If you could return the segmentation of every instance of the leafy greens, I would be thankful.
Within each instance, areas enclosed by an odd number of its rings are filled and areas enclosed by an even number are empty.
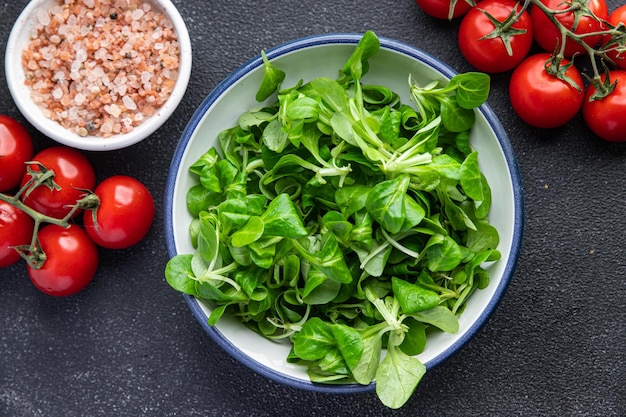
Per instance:
[[[482,264],[500,259],[498,231],[487,221],[492,198],[489,185],[479,169],[477,153],[470,148],[469,133],[475,118],[474,108],[485,102],[489,92],[489,76],[479,73],[459,74],[446,85],[436,81],[421,86],[410,76],[407,83],[414,106],[401,103],[398,94],[385,87],[361,82],[381,44],[374,33],[366,32],[335,79],[319,78],[281,89],[285,74],[263,55],[264,78],[256,98],[260,101],[277,94],[274,104],[242,113],[238,125],[219,133],[219,149],[211,148],[190,168],[199,180],[187,193],[188,208],[195,217],[189,229],[195,253],[174,256],[166,265],[166,280],[176,290],[210,302],[215,306],[208,320],[212,326],[228,311],[252,329],[270,339],[288,339],[293,345],[287,360],[307,367],[311,381],[324,383],[345,382],[368,384],[375,380],[377,395],[386,406],[397,409],[406,403],[426,371],[416,355],[422,352],[431,331],[457,332],[458,317],[471,293],[488,285],[489,277]]]

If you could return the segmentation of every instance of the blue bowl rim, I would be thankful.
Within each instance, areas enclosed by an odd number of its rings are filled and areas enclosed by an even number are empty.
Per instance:
[[[484,326],[501,301],[513,276],[521,250],[524,226],[524,200],[522,182],[517,160],[507,134],[499,120],[489,105],[485,103],[479,109],[494,131],[504,154],[514,186],[513,193],[515,208],[511,254],[504,269],[503,276],[490,301],[474,324],[464,335],[445,351],[433,359],[425,363],[427,370],[431,370],[444,362],[469,342]],[[173,156],[166,182],[164,198],[164,220],[166,245],[169,257],[177,255],[175,246],[172,214],[173,210],[173,195],[175,186],[177,169],[181,162],[185,149],[206,112],[221,95],[240,79],[252,70],[262,65],[262,59],[260,54],[239,67],[213,89],[192,116],[184,130]],[[368,385],[350,384],[322,384],[302,380],[276,371],[255,361],[241,351],[215,327],[208,324],[206,315],[195,297],[183,294],[183,298],[194,316],[213,340],[234,358],[252,370],[276,382],[306,390],[325,393],[355,393],[375,390],[375,381]],[[268,60],[305,48],[329,44],[357,44],[363,35],[358,33],[331,33],[320,35],[315,35],[293,40],[265,51]],[[380,36],[381,48],[397,51],[425,63],[449,78],[457,74],[453,68],[426,52],[403,42]]]

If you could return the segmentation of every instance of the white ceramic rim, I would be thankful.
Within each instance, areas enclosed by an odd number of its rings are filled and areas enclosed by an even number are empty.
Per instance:
[[[31,23],[36,17],[38,9],[56,1],[54,0],[36,0],[28,3],[16,21],[10,33],[7,43],[5,54],[5,70],[8,87],[16,105],[25,118],[44,135],[60,143],[74,148],[91,151],[103,151],[120,149],[135,144],[148,137],[166,122],[180,103],[186,91],[190,77],[192,64],[192,51],[190,37],[184,21],[179,12],[172,2],[168,0],[147,0],[150,4],[162,10],[170,19],[177,34],[180,51],[180,58],[178,78],[170,96],[157,112],[127,134],[120,134],[105,138],[93,136],[82,137],[64,128],[56,122],[44,116],[40,108],[30,98],[30,92],[28,87],[24,85],[25,76],[21,62],[22,52],[28,40],[24,35],[24,31],[28,31]]]
[[[521,249],[524,225],[524,201],[521,177],[516,157],[505,130],[495,114],[488,104],[484,104],[478,109],[494,131],[505,158],[513,185],[514,221],[512,232],[511,253],[503,270],[502,277],[491,299],[478,318],[469,329],[448,348],[433,359],[424,363],[428,371],[441,364],[464,346],[481,330],[497,307],[507,289],[514,272]],[[219,84],[206,98],[194,114],[183,132],[172,159],[166,183],[164,202],[164,220],[167,251],[170,257],[177,255],[174,233],[173,212],[173,196],[175,191],[177,171],[188,144],[209,108],[226,92],[243,77],[252,70],[262,65],[262,59],[259,55],[238,68]],[[306,381],[281,373],[254,360],[242,352],[220,332],[218,328],[208,325],[206,314],[195,297],[183,294],[184,299],[194,316],[213,340],[234,358],[256,372],[276,382],[305,390],[329,393],[354,393],[375,390],[375,381],[368,385],[350,384],[323,384]],[[327,44],[356,44],[364,35],[355,33],[332,33],[307,37],[292,41],[266,51],[268,60],[305,48]],[[424,63],[450,79],[457,74],[451,67],[435,58],[431,55],[405,43],[379,36],[381,47],[406,55]]]

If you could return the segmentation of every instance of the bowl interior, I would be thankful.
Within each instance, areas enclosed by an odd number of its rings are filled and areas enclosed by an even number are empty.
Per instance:
[[[471,134],[473,147],[479,152],[479,163],[492,188],[494,199],[490,220],[500,233],[502,260],[488,267],[491,279],[488,288],[474,293],[460,319],[460,330],[457,334],[437,333],[430,336],[425,350],[419,357],[428,369],[442,362],[471,338],[485,322],[501,298],[514,270],[520,247],[523,221],[521,185],[516,161],[504,130],[488,106],[482,106],[477,113],[477,120]],[[167,184],[165,204],[165,222],[167,246],[170,256],[193,252],[187,227],[192,219],[186,208],[185,199],[186,192],[196,181],[189,173],[188,168],[199,156],[216,143],[219,132],[236,124],[239,115],[247,109],[259,106],[254,97],[263,76],[262,62],[258,57],[240,68],[219,85],[208,97],[192,118],[183,135],[173,159]],[[205,323],[212,306],[186,295],[191,310],[210,335],[225,349],[242,362],[270,378],[303,388],[324,391],[350,391],[372,388],[367,387],[332,385],[322,386],[310,383],[304,368],[285,362],[290,346],[270,341],[249,330],[232,317],[223,317],[214,328]],[[267,52],[267,57],[287,74],[283,87],[293,86],[299,79],[307,81],[320,76],[335,78],[361,35],[326,35],[296,41]],[[362,78],[364,83],[385,85],[399,93],[404,103],[409,103],[408,74],[425,83],[434,79],[444,80],[453,77],[454,71],[432,57],[407,45],[381,38],[381,49],[370,61],[370,72]]]
[[[5,69],[8,86],[11,94],[17,106],[26,119],[45,135],[61,143],[75,148],[87,150],[113,150],[129,146],[136,143],[149,136],[169,118],[182,99],[187,87],[191,71],[191,42],[184,22],[175,6],[168,0],[148,0],[154,10],[158,10],[168,16],[175,28],[179,42],[180,54],[179,72],[176,84],[169,98],[157,112],[138,126],[128,133],[115,135],[105,138],[93,136],[82,137],[64,128],[56,122],[45,117],[38,105],[30,99],[30,88],[24,84],[25,76],[21,60],[23,51],[26,47],[38,22],[38,14],[59,3],[59,0],[33,0],[26,6],[16,21],[8,38],[5,55]]]

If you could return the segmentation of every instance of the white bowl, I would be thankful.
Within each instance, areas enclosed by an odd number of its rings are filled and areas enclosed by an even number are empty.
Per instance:
[[[192,54],[190,38],[185,24],[176,7],[168,0],[148,0],[154,9],[162,12],[169,18],[173,25],[177,35],[180,51],[179,71],[175,86],[166,102],[151,116],[147,118],[139,125],[129,132],[106,137],[94,136],[81,136],[58,123],[46,117],[39,106],[31,98],[30,88],[24,83],[26,75],[22,65],[22,53],[29,42],[32,31],[38,21],[38,14],[41,10],[46,11],[54,4],[59,4],[59,0],[32,0],[25,8],[16,21],[8,38],[5,55],[5,64],[6,78],[10,92],[17,106],[26,119],[43,134],[59,143],[79,149],[97,151],[103,151],[119,149],[135,144],[149,136],[154,132],[170,117],[181,101],[187,88],[191,71],[192,61]]]
[[[502,259],[489,267],[490,281],[488,288],[476,292],[471,296],[460,318],[460,329],[457,334],[437,333],[429,335],[425,351],[418,356],[428,369],[435,367],[455,353],[477,333],[493,312],[503,296],[513,274],[521,247],[523,228],[523,194],[516,159],[504,129],[488,105],[482,105],[476,112],[477,118],[471,134],[471,144],[479,153],[479,163],[490,184],[494,198],[489,222],[499,230]],[[212,91],[191,119],[183,134],[172,160],[165,192],[165,232],[168,255],[193,253],[188,230],[192,217],[187,210],[185,197],[188,189],[198,181],[189,172],[190,165],[211,146],[216,145],[218,132],[236,124],[239,115],[247,109],[260,107],[254,98],[263,75],[262,61],[260,55],[235,71]],[[214,328],[206,323],[213,306],[185,294],[189,308],[207,332],[217,343],[238,360],[259,373],[273,380],[304,389],[326,392],[354,392],[373,389],[374,383],[367,386],[352,384],[327,385],[311,383],[303,367],[285,362],[290,347],[270,341],[248,329],[231,316],[223,316]],[[287,76],[282,85],[286,87],[293,85],[301,78],[305,81],[322,76],[335,78],[362,35],[358,34],[330,34],[297,40],[267,51],[267,56],[274,65],[286,72]],[[370,69],[363,79],[363,83],[384,85],[401,94],[408,91],[407,80],[409,72],[418,80],[448,80],[456,74],[450,67],[418,49],[394,40],[380,38],[381,48],[370,61]],[[407,104],[410,98],[406,94],[401,100]]]

